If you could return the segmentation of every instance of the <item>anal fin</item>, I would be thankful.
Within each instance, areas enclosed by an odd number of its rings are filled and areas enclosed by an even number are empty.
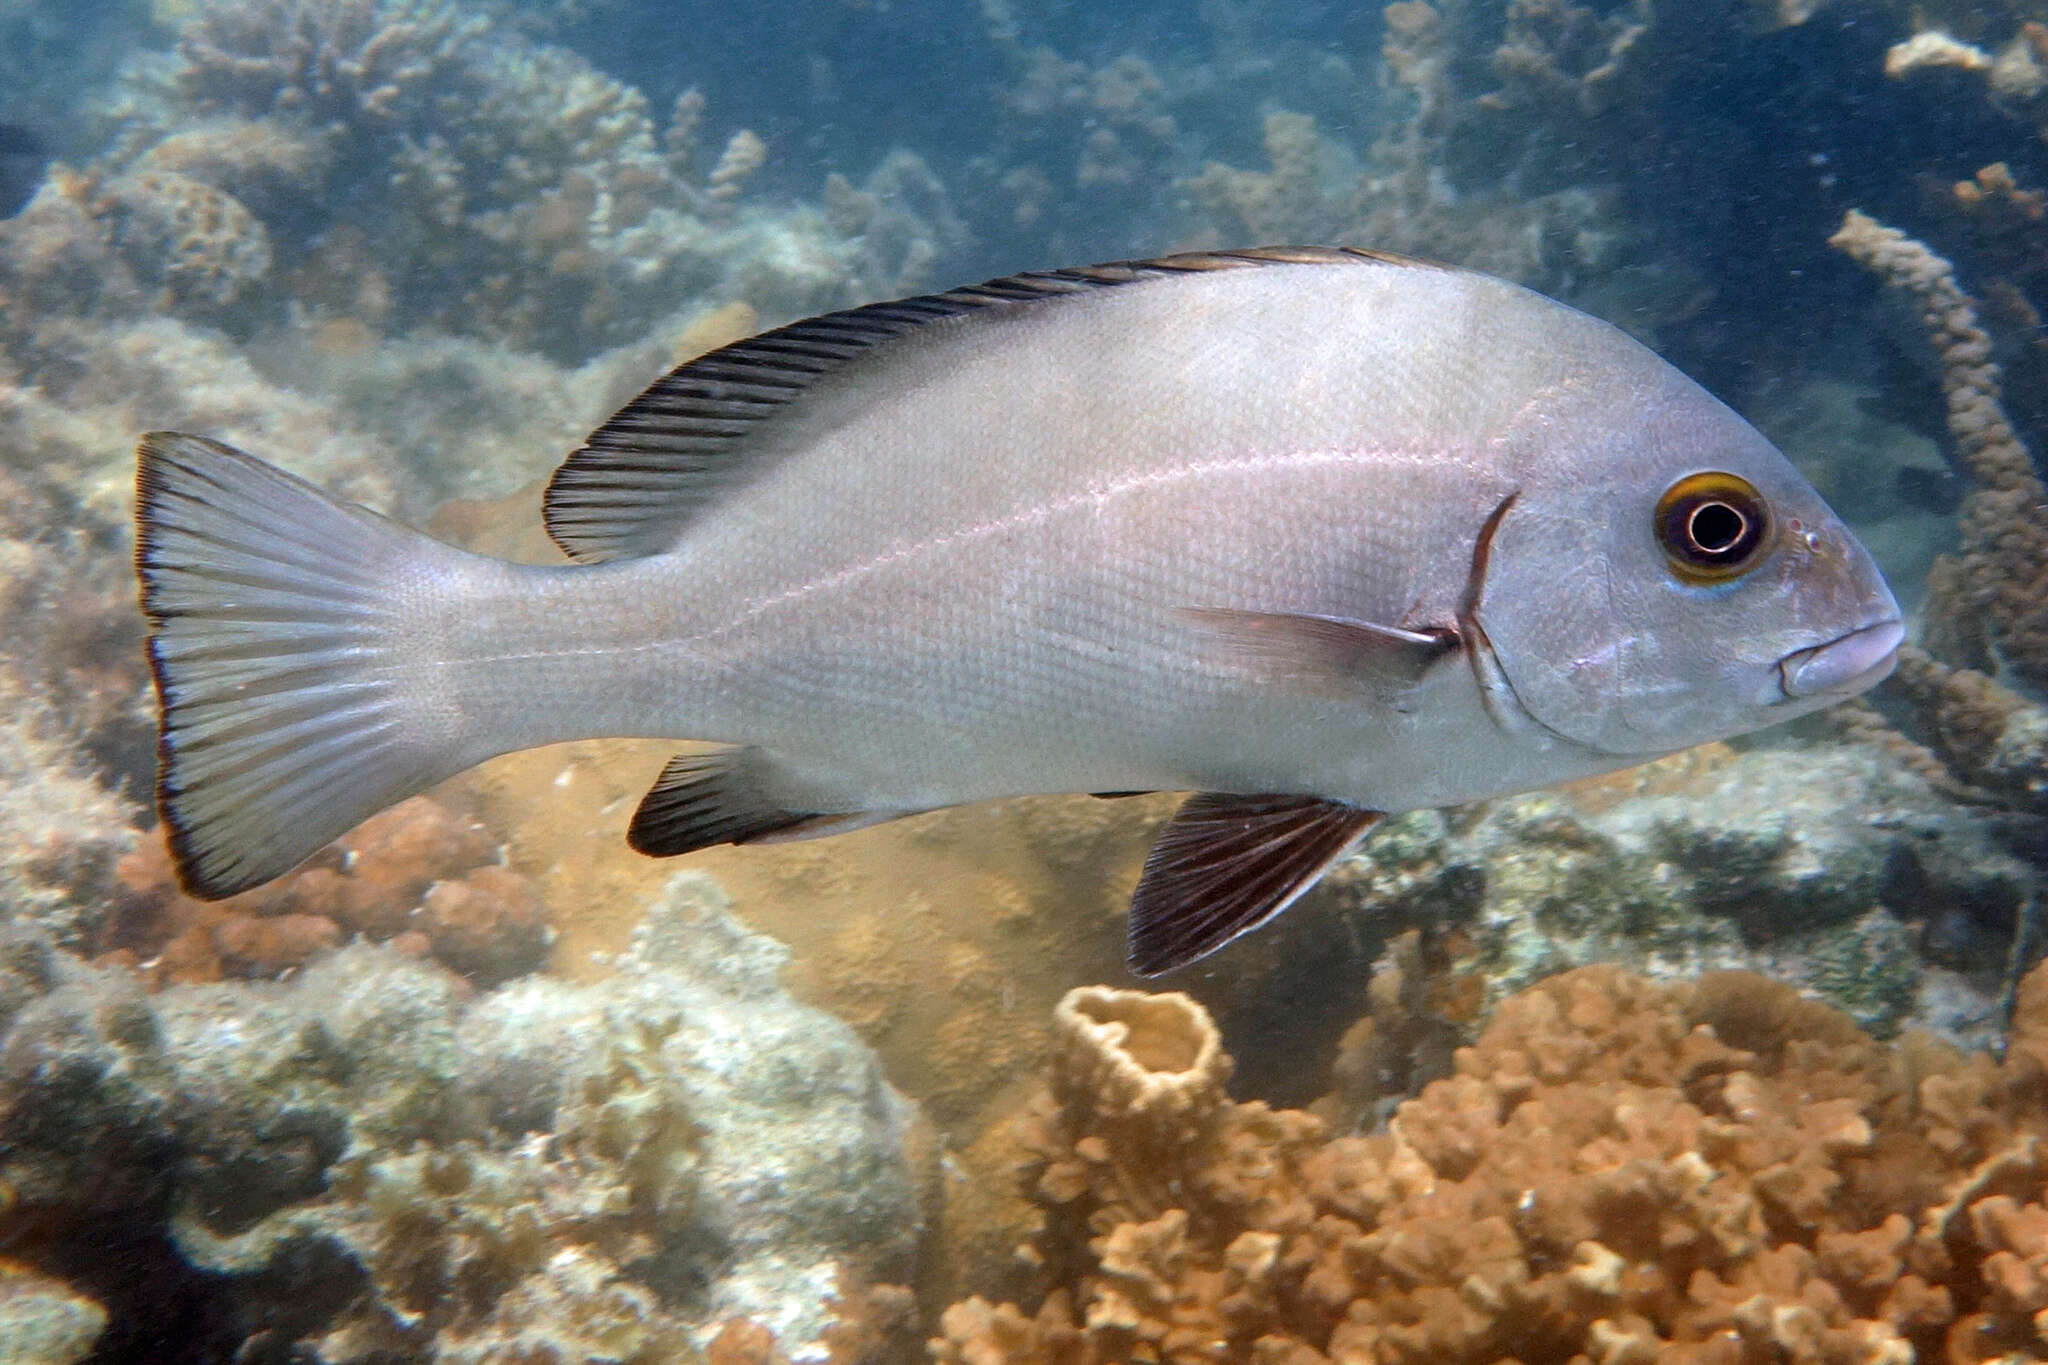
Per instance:
[[[769,765],[764,751],[752,746],[731,747],[678,755],[668,763],[635,812],[627,834],[629,846],[641,853],[657,857],[674,856],[717,844],[755,841],[813,820],[818,813],[789,810],[768,794]]]
[[[1202,793],[1190,798],[1162,831],[1149,854],[1130,908],[1127,966],[1133,974],[1148,978],[1188,965],[1280,914],[1384,817],[1381,813],[1312,797]]]

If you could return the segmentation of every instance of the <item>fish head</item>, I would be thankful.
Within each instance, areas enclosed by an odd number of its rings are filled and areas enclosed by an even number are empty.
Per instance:
[[[1614,756],[1648,757],[1767,726],[1856,695],[1888,675],[1903,634],[1900,610],[1875,563],[1850,530],[1780,452],[1748,423],[1687,381],[1574,415],[1547,427],[1559,447],[1519,462],[1520,484],[1474,571],[1471,612],[1509,708],[1572,744]]]

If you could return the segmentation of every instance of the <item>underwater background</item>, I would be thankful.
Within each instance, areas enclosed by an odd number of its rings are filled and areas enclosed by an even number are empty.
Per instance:
[[[0,1363],[78,1362],[1258,1361],[1271,1365],[1761,1365],[2048,1360],[2048,976],[2038,922],[2048,846],[2048,500],[2033,453],[2048,437],[2048,8],[1864,0],[1395,0],[1395,4],[598,0],[175,0],[0,4]],[[134,438],[157,427],[218,436],[459,544],[542,562],[538,484],[588,430],[670,364],[814,312],[1036,268],[1278,241],[1373,245],[1496,272],[1608,319],[1652,345],[1773,437],[1872,549],[1913,618],[1916,644],[1869,702],[1569,788],[1396,819],[1276,926],[1145,992],[1122,973],[1124,902],[1171,797],[1031,799],[946,811],[824,841],[647,861],[624,848],[625,820],[673,746],[581,743],[502,758],[377,817],[282,882],[215,905],[179,893],[151,807],[155,722],[129,560]]]

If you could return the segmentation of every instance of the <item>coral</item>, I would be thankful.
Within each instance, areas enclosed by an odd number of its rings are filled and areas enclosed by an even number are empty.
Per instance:
[[[248,209],[226,192],[184,174],[170,171],[144,171],[113,182],[95,213],[108,221],[113,240],[143,283],[160,285],[162,308],[223,309],[260,284],[271,268],[272,254],[266,230]]]
[[[1450,1071],[1452,1052],[1461,1038],[1459,1019],[1467,1002],[1443,997],[1445,983],[1458,979],[1444,971],[1444,964],[1426,962],[1422,934],[1412,927],[1395,937],[1373,967],[1366,991],[1367,1010],[1341,1037],[1330,1070],[1331,1090],[1310,1107],[1336,1134],[1375,1129],[1383,1125],[1388,1107]]]
[[[1886,50],[1884,74],[1898,80],[1933,80],[1926,72],[1966,72],[1992,109],[2030,126],[2038,134],[2048,119],[2048,29],[2031,12],[2018,7],[1993,7],[1978,10],[1962,9],[1949,14],[1946,28],[1918,9],[1913,13],[1914,32]],[[1965,41],[1950,30],[1966,32],[1978,41]]]
[[[1432,1032],[1428,1017],[1463,1026],[1500,999],[1553,972],[1593,962],[1617,962],[1657,979],[1685,979],[1713,969],[1747,967],[1812,989],[1881,1033],[1916,1024],[1976,1046],[1990,1040],[1999,1010],[1997,985],[2016,921],[2038,892],[2039,872],[2008,848],[1998,812],[1956,804],[1875,750],[1815,744],[1679,759],[1599,783],[1504,799],[1468,815],[1418,811],[1389,820],[1357,856],[1333,870],[1321,895],[1243,947],[1237,971],[1189,986],[1233,1029],[1274,1039],[1244,1064],[1258,1069],[1253,1092],[1312,1098],[1286,1075],[1327,1066],[1343,1029],[1361,1009],[1378,1013],[1358,987],[1391,937],[1413,924],[1425,937],[1405,966],[1421,971],[1401,986],[1423,1015],[1397,1027]],[[1320,1043],[1303,1017],[1305,1002],[1336,1002],[1352,1013],[1319,1021]]]
[[[792,945],[789,985],[800,997],[850,1022],[884,1057],[893,1080],[921,1102],[940,1129],[965,1141],[1011,1101],[1010,1093],[1047,1055],[1047,1013],[1075,979],[1107,979],[1121,964],[1128,894],[1155,826],[1171,808],[1169,800],[1072,797],[990,803],[912,818],[828,840],[703,851],[691,861],[729,887],[749,924]],[[671,872],[667,864],[638,857],[623,847],[621,821],[674,746],[618,742],[580,744],[506,757],[478,775],[472,785],[483,815],[533,869],[545,902],[583,907],[557,919],[556,962],[564,972],[585,973],[591,954],[619,951],[633,926],[616,910],[644,902]]]
[[[989,191],[1025,242],[1052,232],[1058,236],[1051,251],[1090,251],[1077,225],[1111,215],[1158,222],[1169,210],[1180,129],[1172,108],[1176,91],[1146,57],[1128,52],[1107,61],[1071,59],[1043,43],[1026,44],[1008,25],[1000,25],[991,43],[1003,73],[991,95],[1002,126],[996,137],[1003,170]]]
[[[1263,144],[1271,171],[1243,171],[1212,161],[1185,185],[1199,206],[1222,227],[1225,236],[1256,242],[1340,240],[1358,212],[1355,171],[1347,178],[1336,148],[1319,137],[1313,117],[1289,112],[1273,112],[1263,120]]]
[[[1054,1069],[1062,1079],[1062,1103],[1085,1104],[1088,1112],[1070,1115],[1075,1127],[1099,1132],[1132,1160],[1134,1175],[1160,1183],[1174,1178],[1168,1158],[1185,1143],[1199,1140],[1204,1126],[1225,1101],[1229,1064],[1216,1029],[1200,1006],[1187,996],[1093,987],[1071,990],[1053,1011]],[[1155,1202],[1164,1192],[1155,1188],[1150,1194],[1131,1197]]]
[[[122,192],[97,208],[103,218],[131,199],[177,221],[172,233],[147,220],[128,233],[146,283],[169,275],[176,310],[246,335],[299,305],[295,322],[312,327],[350,320],[378,332],[429,327],[580,363],[609,347],[641,341],[693,301],[742,299],[785,317],[860,300],[859,287],[920,279],[936,257],[965,239],[933,174],[907,152],[886,160],[870,190],[889,202],[871,241],[848,240],[817,205],[770,206],[753,198],[770,146],[756,131],[735,128],[700,156],[706,102],[693,90],[678,98],[665,131],[641,91],[604,73],[579,54],[441,0],[220,0],[185,17],[165,75],[143,67],[112,111],[116,135],[87,173]],[[366,287],[354,295],[332,287],[338,275]],[[388,284],[401,262],[406,288]],[[259,290],[264,265],[277,277]]]
[[[2003,1068],[1919,1041],[1894,1049],[1872,1042],[1844,1018],[1757,977],[1725,973],[1685,987],[1659,987],[1609,967],[1556,976],[1505,1002],[1478,1043],[1457,1052],[1454,1073],[1400,1106],[1381,1136],[1327,1138],[1311,1116],[1213,1097],[1177,1145],[1099,1121],[1121,1106],[1088,1086],[1113,1070],[1056,1056],[1050,1089],[1020,1122],[1037,1155],[1022,1175],[1046,1220],[1028,1249],[1042,1276],[1033,1310],[969,1297],[944,1311],[933,1349],[939,1362],[1209,1360],[1440,1365],[1606,1361],[1897,1361],[2041,1353],[2033,1315],[2048,1301],[2048,1164],[2036,1152],[2048,1112],[2035,1034],[2048,1001],[2048,967],[2035,972],[2023,993],[2026,1022]],[[1183,997],[1152,998],[1182,1038],[1204,1035],[1207,1023]],[[1142,997],[1119,1001],[1126,1015],[1147,1009]]]
[[[853,272],[851,287],[860,297],[881,298],[913,294],[929,285],[936,262],[965,245],[968,232],[956,214],[943,184],[922,157],[904,149],[893,150],[858,189],[837,172],[828,177],[823,194],[828,223],[858,251],[849,264]]]
[[[2048,527],[2036,510],[2048,501],[2048,494],[2000,402],[1998,367],[1991,360],[1991,340],[1977,323],[1975,306],[1956,283],[1952,265],[1923,244],[1852,209],[1829,243],[1913,298],[1941,363],[1949,424],[1960,459],[1974,483],[1960,511],[1965,599],[1950,608],[1987,614],[1997,652],[2021,676],[2037,687],[2048,686],[2048,542]]]
[[[416,110],[437,67],[453,61],[457,47],[476,32],[480,20],[461,21],[456,7],[434,0],[233,0],[199,7],[179,31],[177,88],[196,109],[209,112],[226,109],[253,116],[286,111],[318,128],[362,118],[392,120]]]
[[[532,970],[542,962],[550,938],[540,898],[530,880],[498,863],[499,847],[479,823],[424,795],[374,815],[306,866],[287,877],[225,901],[199,903],[178,890],[161,835],[150,838],[121,861],[106,925],[97,937],[96,950],[140,969],[155,983],[212,981],[225,977],[275,977],[353,936],[430,954],[477,984],[492,985]]]
[[[1884,71],[1887,76],[1896,79],[1925,68],[1946,67],[1969,71],[1989,70],[1993,64],[1991,58],[1979,48],[1962,42],[1939,30],[1922,30],[1894,45],[1885,54]]]
[[[1925,723],[1941,759],[1975,795],[1997,800],[2018,810],[2048,812],[2048,712],[1975,669],[1950,667],[1920,648],[1909,647],[1901,650],[1894,689],[1908,700]]]
[[[107,1325],[107,1315],[104,1307],[26,1266],[0,1258],[0,1358],[12,1365],[76,1365],[86,1359]]]
[[[1642,82],[1644,57],[1636,51],[1651,31],[1655,18],[1654,6],[1638,3],[1602,12],[1556,0],[1510,0],[1501,44],[1492,55],[1491,67],[1503,85],[1480,101],[1488,109],[1525,111],[1553,107],[1562,115],[1597,121],[1601,116],[1619,116],[1624,126],[1644,117],[1641,91],[1629,88]]]
[[[776,982],[785,951],[735,924],[709,880],[685,875],[673,881],[612,977],[587,988],[535,977],[477,995],[433,965],[360,944],[315,960],[285,984],[174,986],[141,995],[124,974],[89,968],[18,929],[0,947],[0,1234],[32,1259],[65,1260],[101,1217],[164,1228],[187,1267],[204,1270],[246,1331],[310,1360],[688,1360],[717,1323],[753,1317],[795,1353],[810,1349],[832,1323],[849,1342],[887,1335],[899,1292],[848,1289],[842,1315],[828,1305],[843,1284],[878,1285],[909,1271],[920,1232],[919,1177],[906,1150],[917,1118],[844,1026],[790,1000]]]

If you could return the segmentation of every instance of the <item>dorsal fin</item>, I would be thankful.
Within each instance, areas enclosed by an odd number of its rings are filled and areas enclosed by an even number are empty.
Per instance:
[[[1268,247],[1233,251],[1193,253],[1010,276],[931,295],[858,307],[794,323],[721,348],[671,371],[603,424],[556,470],[545,495],[544,512],[548,533],[572,559],[589,562],[659,553],[673,546],[687,524],[725,492],[759,472],[759,462],[749,458],[765,429],[794,411],[814,385],[867,357],[889,341],[934,321],[987,309],[1013,307],[1165,276],[1279,263],[1312,264],[1361,263],[1427,266],[1431,263],[1357,247]]]

